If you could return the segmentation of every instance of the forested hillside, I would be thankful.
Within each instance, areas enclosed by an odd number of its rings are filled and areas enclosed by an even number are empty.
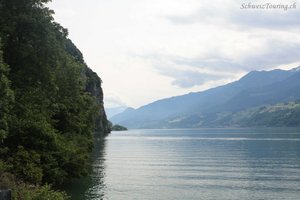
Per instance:
[[[68,31],[53,20],[53,12],[44,5],[50,0],[0,0],[0,88],[0,188],[24,188],[14,190],[14,198],[18,199],[18,195],[24,195],[24,191],[31,192],[40,190],[51,191],[48,186],[36,187],[47,183],[57,187],[70,178],[85,176],[89,168],[89,156],[93,146],[93,137],[92,133],[96,130],[104,136],[109,133],[110,129],[103,106],[103,94],[101,86],[101,79],[85,64],[82,54],[68,38]],[[66,198],[62,195],[58,194],[62,198]],[[44,198],[35,197],[39,200]],[[28,190],[27,185],[31,185]],[[33,200],[35,195],[31,195]]]
[[[234,121],[230,123],[239,124],[243,126],[257,126],[282,127],[288,126],[293,127],[299,127],[300,123],[300,100],[297,101],[289,102],[272,105],[263,106],[250,109],[241,112],[235,113],[232,118]]]
[[[243,126],[300,126],[299,112],[294,110],[292,115],[287,115],[279,117],[280,113],[289,112],[289,108],[285,106],[286,111],[274,112],[270,112],[266,111],[264,115],[259,114],[259,112],[255,113],[260,107],[270,107],[275,106],[280,103],[288,103],[292,104],[296,101],[300,99],[300,67],[290,70],[252,71],[237,81],[201,92],[192,93],[160,100],[141,107],[137,109],[128,109],[121,113],[112,117],[111,121],[117,124],[121,124],[129,128],[185,128]],[[296,107],[291,108],[296,109]]]

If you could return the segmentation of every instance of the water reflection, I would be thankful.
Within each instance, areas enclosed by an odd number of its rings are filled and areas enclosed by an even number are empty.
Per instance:
[[[289,129],[203,129],[196,130],[132,130],[125,132],[114,132],[104,140],[96,136],[96,147],[93,154],[93,170],[91,176],[73,185],[73,200],[96,200],[141,199],[146,200],[159,199],[170,200],[183,199],[196,200],[200,199],[211,200],[249,200],[264,199],[271,200],[288,199],[292,200],[299,199],[300,191],[300,131]]]
[[[95,147],[92,156],[93,161],[94,161],[92,166],[93,170],[91,176],[91,184],[87,191],[85,193],[85,199],[97,199],[101,200],[104,199],[105,195],[104,191],[105,185],[105,171],[106,167],[105,162],[105,154],[106,154],[105,150],[106,140],[101,137],[102,136],[95,135]]]
[[[103,138],[101,134],[96,134],[94,135],[95,141],[95,146],[92,155],[92,161],[93,159],[92,167],[91,171],[92,170],[91,174],[87,177],[79,179],[73,180],[67,185],[65,189],[71,197],[72,200],[82,200],[93,199],[104,200],[105,198],[104,194],[105,182],[105,157],[106,151],[105,153],[106,140],[104,139]]]

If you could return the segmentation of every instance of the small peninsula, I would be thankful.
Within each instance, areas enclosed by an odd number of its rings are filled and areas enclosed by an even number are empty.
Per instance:
[[[114,131],[125,131],[129,130],[125,127],[117,124],[115,125],[113,125],[111,130]]]

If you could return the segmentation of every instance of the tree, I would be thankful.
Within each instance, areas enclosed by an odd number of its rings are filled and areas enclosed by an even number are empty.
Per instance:
[[[0,148],[3,144],[3,140],[7,137],[9,124],[10,112],[11,108],[14,98],[13,92],[10,88],[10,82],[7,77],[8,75],[8,66],[3,62],[1,46],[1,39],[0,42],[0,144]]]
[[[8,64],[3,64],[1,55],[1,91],[8,95],[1,95],[1,127],[1,135],[2,145],[5,152],[3,157],[10,171],[19,179],[32,184],[47,183],[59,185],[69,178],[79,177],[87,174],[89,167],[89,155],[93,146],[93,133],[97,116],[102,123],[107,123],[103,106],[103,97],[100,78],[86,66],[81,53],[67,37],[68,31],[54,21],[52,16],[53,12],[44,6],[49,0],[0,0],[0,36],[3,42],[3,61]],[[96,86],[97,96],[87,90],[88,86]],[[10,103],[12,98],[12,90],[15,98],[14,104]],[[9,119],[13,122],[8,124]]]

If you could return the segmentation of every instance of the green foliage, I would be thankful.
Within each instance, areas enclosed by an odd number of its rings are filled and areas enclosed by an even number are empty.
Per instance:
[[[251,108],[241,110],[236,112],[228,111],[213,113],[204,113],[201,115],[195,115],[188,117],[183,118],[177,123],[177,118],[171,119],[176,121],[176,127],[180,126],[183,128],[190,127],[196,124],[196,127],[300,127],[300,100],[295,101],[287,102],[270,105],[266,104],[262,106],[250,107]]]
[[[41,183],[42,179],[42,170],[40,166],[40,155],[35,152],[36,151],[30,150],[28,151],[23,148],[25,147],[19,146],[18,147],[17,151],[14,155],[14,156],[9,158],[9,162],[13,168],[12,170],[16,173],[19,178],[27,182],[36,183]]]
[[[267,105],[256,107],[249,108],[238,112],[228,112],[218,113],[213,119],[203,118],[203,124],[207,126],[220,126],[225,127],[223,126],[254,127],[300,127],[300,101],[293,101],[291,102],[282,103],[271,105]]]
[[[125,127],[117,124],[112,126],[112,131],[124,131],[129,130]]]
[[[33,187],[29,185],[23,184],[19,184],[13,191],[12,197],[13,195],[13,200],[20,200],[18,199],[27,200],[67,200],[69,199],[68,195],[64,192],[61,192],[52,190],[50,185],[38,186]]]
[[[293,101],[295,102],[290,102],[277,104],[273,105],[269,105],[257,108],[252,109],[251,111],[246,114],[245,110],[240,118],[240,124],[244,126],[260,126],[293,127],[299,127],[300,125],[300,105],[299,101]]]
[[[9,114],[14,98],[13,92],[10,88],[10,82],[7,77],[8,75],[8,67],[3,61],[1,47],[1,42],[0,45],[0,145],[2,145],[3,141],[7,136],[8,132]]]
[[[27,1],[11,0],[0,0],[0,36],[2,40],[3,56],[0,50],[0,154],[1,158],[0,167],[0,174],[5,175],[6,185],[10,185],[10,174],[19,181],[26,183],[21,192],[26,199],[65,199],[64,195],[52,191],[49,186],[37,187],[36,185],[49,183],[57,187],[69,178],[85,176],[88,172],[90,159],[89,155],[93,147],[93,132],[95,128],[95,120],[102,121],[100,131],[109,132],[105,128],[108,124],[103,107],[103,95],[101,87],[101,79],[91,70],[85,64],[81,53],[67,37],[68,31],[53,21],[53,12],[44,6],[49,0],[31,0]],[[34,189],[30,189],[27,185],[33,185]]]
[[[12,199],[15,200],[48,200],[52,199],[57,200],[65,200],[69,199],[69,198],[65,192],[56,191],[52,189],[51,185],[46,184],[43,186],[28,184],[18,180],[15,176],[16,175],[3,171],[5,171],[12,166],[7,166],[4,162],[0,160],[0,188],[5,189],[11,189],[12,191]]]

